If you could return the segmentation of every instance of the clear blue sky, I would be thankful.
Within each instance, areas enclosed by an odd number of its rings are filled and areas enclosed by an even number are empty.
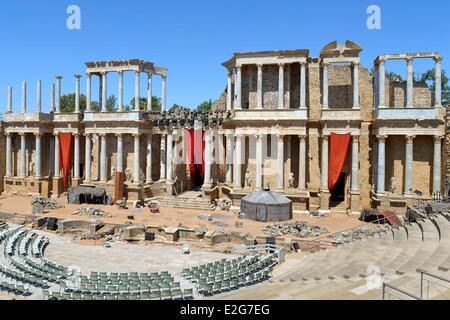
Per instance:
[[[63,93],[74,91],[74,74],[84,74],[86,61],[138,58],[152,61],[169,69],[167,86],[168,106],[177,103],[185,106],[194,107],[204,100],[217,98],[226,86],[226,71],[220,64],[231,57],[233,52],[306,48],[311,50],[311,56],[317,56],[324,45],[334,40],[342,41],[349,39],[363,46],[362,61],[365,66],[370,68],[374,59],[378,54],[423,51],[439,51],[444,57],[443,68],[450,71],[450,45],[449,26],[447,21],[450,5],[448,0],[407,1],[373,0],[310,1],[298,0],[257,1],[249,0],[156,1],[132,0],[125,1],[105,0],[17,0],[0,2],[0,110],[6,111],[7,85],[14,85],[14,110],[20,109],[20,87],[22,79],[28,81],[28,109],[35,109],[36,81],[40,78],[43,82],[43,110],[49,109],[49,87],[58,72],[63,76]],[[366,10],[371,3],[381,6],[382,30],[369,30],[366,26],[367,15]],[[81,30],[67,30],[66,25],[66,9],[71,3],[81,7]],[[125,91],[125,103],[129,102],[134,93],[134,76],[130,74],[126,76]],[[433,61],[421,61],[414,65],[417,72],[424,71],[433,67]],[[407,69],[402,63],[392,62],[387,67],[404,75]],[[110,76],[108,93],[117,95],[117,77]],[[153,94],[160,95],[160,79],[156,79]],[[82,92],[85,93],[85,76],[82,80]],[[92,86],[98,86],[96,79]],[[97,92],[92,98],[97,99]]]

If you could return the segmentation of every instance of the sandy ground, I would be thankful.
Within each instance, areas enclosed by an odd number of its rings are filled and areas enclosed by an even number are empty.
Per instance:
[[[187,209],[171,208],[160,208],[160,213],[152,214],[148,208],[121,210],[115,206],[95,205],[89,205],[85,204],[79,205],[67,204],[67,198],[61,196],[57,201],[64,205],[64,208],[55,210],[48,211],[44,215],[60,218],[82,220],[90,220],[94,219],[101,220],[105,223],[122,224],[128,220],[127,216],[131,214],[134,215],[133,224],[142,224],[156,226],[165,226],[176,227],[180,225],[194,229],[200,226],[204,226],[208,230],[221,230],[223,227],[226,231],[244,234],[250,233],[255,236],[266,236],[261,230],[267,225],[272,224],[254,221],[237,219],[237,216],[229,212],[220,210],[212,211],[203,211]],[[331,234],[332,233],[358,226],[364,224],[356,217],[351,217],[341,214],[332,214],[325,218],[321,218],[311,217],[305,214],[294,214],[293,221],[305,221],[311,224],[327,228]],[[21,196],[5,196],[0,199],[0,212],[12,212],[22,214],[31,214],[31,197]],[[94,206],[110,213],[112,217],[92,217],[75,214],[76,209],[82,207],[89,208]],[[210,214],[214,217],[212,221],[201,220],[197,217],[201,214]],[[235,223],[237,221],[243,222],[243,228],[236,228]]]

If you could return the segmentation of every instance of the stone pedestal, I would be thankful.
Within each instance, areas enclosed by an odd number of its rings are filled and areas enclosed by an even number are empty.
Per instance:
[[[329,191],[321,191],[320,196],[320,211],[329,211],[330,209],[330,199],[331,195]]]
[[[62,193],[63,189],[62,178],[60,177],[54,177],[52,181],[52,191],[53,195],[58,196]]]
[[[132,184],[127,186],[127,200],[140,200],[140,201],[144,200],[144,196],[142,193],[143,189],[141,185],[139,184]]]
[[[80,186],[80,185],[82,182],[81,178],[73,178],[72,181],[72,187],[76,187]]]
[[[361,212],[360,193],[360,191],[350,191],[350,214],[353,215],[357,215],[359,216]]]

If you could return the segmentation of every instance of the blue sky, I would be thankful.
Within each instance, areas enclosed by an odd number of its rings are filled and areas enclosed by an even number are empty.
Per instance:
[[[8,85],[14,85],[14,110],[20,110],[20,82],[25,79],[28,84],[28,109],[34,110],[37,79],[43,80],[43,110],[49,110],[49,88],[56,74],[64,76],[62,88],[63,93],[74,91],[74,74],[85,74],[85,61],[139,58],[152,61],[169,69],[167,87],[168,107],[175,103],[190,107],[194,107],[204,100],[217,98],[226,86],[226,71],[220,64],[230,58],[233,52],[306,48],[311,50],[310,56],[318,56],[321,48],[333,40],[343,41],[349,39],[363,46],[362,63],[370,68],[375,57],[379,54],[424,51],[439,51],[444,57],[443,68],[450,72],[450,63],[445,58],[450,56],[450,45],[447,18],[450,11],[450,2],[446,0],[408,1],[371,0],[311,1],[221,0],[198,1],[90,0],[17,0],[0,2],[0,111],[5,112]],[[370,30],[366,27],[367,7],[373,4],[381,7],[382,30]],[[74,4],[81,8],[81,30],[66,29],[67,7]],[[129,102],[134,94],[134,77],[130,72],[125,79],[125,103]],[[415,71],[422,72],[433,67],[433,61],[425,60],[415,63]],[[405,62],[390,62],[387,69],[406,74]],[[109,93],[117,95],[117,76],[111,76],[108,83]],[[160,79],[154,79],[154,95],[160,95]],[[94,99],[97,99],[97,79],[93,83]],[[82,80],[82,92],[85,92],[85,76]]]

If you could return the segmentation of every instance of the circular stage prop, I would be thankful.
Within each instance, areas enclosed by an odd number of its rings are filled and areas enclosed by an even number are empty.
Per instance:
[[[265,189],[263,190],[251,193],[241,199],[240,210],[245,217],[245,219],[249,219],[257,221],[267,222],[276,221],[286,221],[292,219],[292,201],[286,197],[270,190]]]

